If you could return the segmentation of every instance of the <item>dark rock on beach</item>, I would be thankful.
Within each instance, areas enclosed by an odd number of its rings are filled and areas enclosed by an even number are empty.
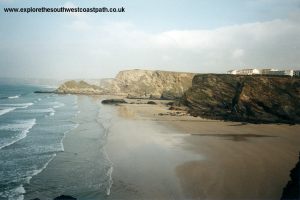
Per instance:
[[[78,199],[71,196],[66,195],[62,195],[53,199],[56,200],[75,200]]]
[[[156,105],[157,103],[153,101],[148,101],[147,104],[149,104]]]
[[[126,104],[127,102],[123,99],[106,99],[108,100],[104,100],[100,103],[105,104],[110,104],[114,105],[119,104]]]
[[[77,200],[77,198],[70,196],[66,195],[62,195],[57,197],[56,197],[52,200]],[[38,198],[33,198],[35,199],[30,199],[33,200],[42,200]]]
[[[43,94],[43,93],[47,94],[51,93],[55,93],[55,91],[37,91],[33,92],[36,93]]]
[[[292,124],[300,122],[300,78],[294,77],[254,76],[231,75],[219,74],[203,74],[194,76],[192,87],[184,94],[183,99],[184,104],[189,107],[189,113],[193,116],[199,116],[207,118],[216,119],[238,121],[243,121],[255,123],[287,123]]]
[[[284,200],[296,200],[300,199],[300,152],[299,155],[299,160],[295,167],[295,168],[292,169],[290,175],[291,180],[289,181],[283,191],[283,193],[281,199]]]

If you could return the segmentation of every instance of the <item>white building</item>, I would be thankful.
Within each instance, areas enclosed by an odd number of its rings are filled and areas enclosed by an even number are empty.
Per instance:
[[[294,70],[294,76],[300,76],[300,70]]]
[[[277,69],[269,68],[271,69],[262,69],[260,70],[260,74],[265,75],[271,74],[271,73],[275,71],[280,71]]]
[[[240,69],[238,70],[231,70],[227,72],[227,74],[242,75],[249,75],[260,74],[260,71],[257,69]]]
[[[227,71],[227,74],[240,75],[253,75],[257,74],[266,75],[286,76],[300,76],[300,70],[294,70],[290,69],[286,70],[281,70],[270,68],[260,69],[253,68],[255,69],[238,69]]]
[[[293,76],[294,74],[294,70],[279,70],[275,71],[270,71],[269,74],[272,75],[287,76]]]

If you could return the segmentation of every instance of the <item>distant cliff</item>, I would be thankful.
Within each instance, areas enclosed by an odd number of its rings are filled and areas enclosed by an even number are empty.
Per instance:
[[[193,76],[196,75],[192,73],[174,72],[162,71],[140,70],[130,70],[122,71],[117,74],[116,78],[112,79],[90,80],[80,81],[78,82],[74,81],[70,81],[66,82],[59,87],[56,91],[57,93],[86,94],[108,94],[123,95],[134,98],[152,98],[173,99],[180,98],[190,86],[191,88]]]
[[[73,81],[68,81],[59,86],[59,87],[56,91],[56,93],[65,94],[102,94],[103,92],[103,90],[99,87],[98,86],[89,84],[84,81],[78,81],[71,80]]]
[[[215,119],[219,119],[239,121],[256,122],[267,122],[300,123],[300,78],[282,77],[260,76],[244,76],[226,75],[204,74],[202,75],[196,75],[193,79],[192,87],[183,95],[183,102],[189,107],[189,111],[191,115]]]
[[[191,88],[193,76],[196,74],[190,73],[175,72],[161,71],[139,70],[128,70],[126,71],[122,71],[118,73],[115,80],[117,81],[120,87],[120,91],[134,97],[157,98],[172,99],[181,97],[190,86]]]

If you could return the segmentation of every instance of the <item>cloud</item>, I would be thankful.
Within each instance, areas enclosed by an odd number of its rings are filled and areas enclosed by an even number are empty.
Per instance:
[[[107,55],[101,54],[102,59],[109,65],[118,65],[120,70],[123,66],[135,67],[149,67],[170,70],[202,72],[218,72],[223,73],[232,68],[252,66],[265,67],[274,66],[282,68],[299,68],[300,58],[300,25],[299,20],[290,19],[284,20],[276,20],[223,27],[211,30],[174,30],[158,33],[147,33],[139,29],[131,23],[127,22],[116,22],[105,23],[100,26],[90,24],[90,36],[95,39],[89,47],[95,54],[95,48],[101,52],[109,52]],[[115,55],[116,59],[111,60],[111,55]]]
[[[233,59],[239,59],[243,57],[245,53],[246,52],[242,49],[235,49],[232,54]]]
[[[180,30],[170,30],[162,32],[148,32],[141,29],[130,21],[97,21],[93,18],[76,18],[70,17],[62,28],[55,30],[54,34],[41,43],[34,42],[26,46],[26,51],[20,51],[20,41],[15,43],[11,41],[0,48],[0,53],[3,59],[2,66],[17,66],[24,63],[31,68],[27,74],[36,74],[40,76],[66,78],[90,78],[113,77],[120,70],[136,68],[181,71],[189,71],[203,73],[211,72],[224,73],[231,68],[257,67],[300,68],[300,22],[298,17],[268,21],[221,27],[216,29]],[[12,56],[19,59],[8,59]]]

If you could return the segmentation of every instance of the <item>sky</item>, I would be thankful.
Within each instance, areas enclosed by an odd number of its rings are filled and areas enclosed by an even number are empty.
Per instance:
[[[37,78],[56,78],[60,79],[83,78],[103,78],[114,77],[119,70],[134,69],[144,69],[178,71],[202,73],[226,73],[227,70],[239,68],[261,68],[300,69],[300,0],[153,0],[0,0],[0,77]],[[5,13],[3,8],[12,7],[62,7],[125,7],[126,13]]]

